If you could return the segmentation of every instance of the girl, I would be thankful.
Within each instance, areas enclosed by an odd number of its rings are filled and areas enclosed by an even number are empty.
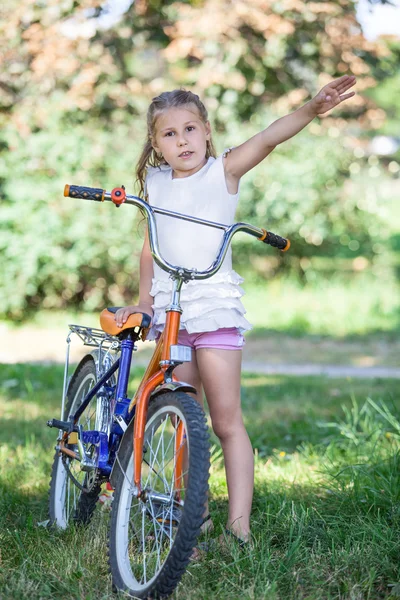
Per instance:
[[[345,75],[327,85],[310,101],[294,112],[274,122],[270,126],[239,146],[225,152],[216,158],[206,109],[197,95],[185,90],[166,92],[153,99],[147,114],[148,137],[137,167],[140,195],[144,194],[150,204],[214,221],[230,224],[234,221],[240,178],[269,155],[276,146],[298,133],[318,115],[326,112],[352,96],[354,92],[345,93],[355,84],[355,77]],[[205,281],[192,281],[183,287],[181,297],[183,313],[179,344],[192,346],[192,363],[183,363],[175,371],[178,378],[191,384],[197,389],[197,399],[201,404],[204,390],[210,412],[213,429],[220,441],[224,455],[229,501],[227,532],[242,545],[249,540],[254,471],[252,447],[243,423],[240,398],[240,380],[243,333],[252,327],[244,317],[245,311],[240,299],[243,294],[239,284],[243,281],[232,269],[231,254],[229,250],[219,272]],[[159,245],[163,257],[172,264],[202,270],[208,267],[215,257],[222,235],[221,231],[157,214]],[[146,235],[140,260],[140,288],[138,304],[119,309],[114,318],[120,328],[132,312],[144,312],[152,315],[151,339],[161,332],[165,323],[165,309],[170,300],[171,280],[153,261]],[[206,506],[203,529],[211,532],[213,525]]]

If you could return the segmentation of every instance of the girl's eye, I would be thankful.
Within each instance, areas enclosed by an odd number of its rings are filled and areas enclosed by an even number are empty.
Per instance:
[[[165,133],[165,137],[171,137],[175,135],[175,132],[173,131],[169,131]],[[195,130],[195,126],[187,126],[186,129],[187,131],[191,131]]]

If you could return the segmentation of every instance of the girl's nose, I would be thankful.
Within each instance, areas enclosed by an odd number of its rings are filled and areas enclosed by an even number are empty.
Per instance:
[[[187,144],[187,142],[184,136],[182,134],[178,139],[178,144],[179,146],[183,146]]]

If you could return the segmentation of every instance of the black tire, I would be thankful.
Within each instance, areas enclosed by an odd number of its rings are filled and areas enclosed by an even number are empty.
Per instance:
[[[142,466],[142,489],[146,492],[141,500],[132,494],[133,482],[133,443],[122,445],[118,455],[121,465],[121,470],[116,480],[109,530],[109,562],[114,588],[123,591],[132,597],[143,599],[167,598],[177,586],[186,568],[200,532],[207,495],[209,471],[209,437],[204,413],[197,401],[183,392],[168,392],[151,402],[148,410]],[[186,436],[183,441],[185,445],[184,484],[177,487],[173,474],[176,456],[183,448],[171,451],[175,446],[176,423],[183,421]],[[177,489],[180,494],[180,504],[176,498]],[[166,443],[170,437],[169,445],[160,443],[165,438]]]
[[[80,525],[87,525],[91,520],[100,492],[102,482],[98,480],[96,472],[87,472],[81,471],[79,461],[60,454],[56,451],[54,458],[50,483],[49,502],[49,509],[50,525],[64,530],[72,523]],[[75,371],[68,386],[64,415],[64,420],[68,419],[69,414],[77,410],[86,394],[97,381],[96,366],[93,356],[87,355],[82,360]],[[97,398],[94,397],[79,419],[79,424],[86,430],[95,429]],[[74,484],[67,471],[69,471],[83,489]],[[70,448],[76,452],[77,447],[71,444]],[[91,449],[86,446],[86,450],[90,453]]]

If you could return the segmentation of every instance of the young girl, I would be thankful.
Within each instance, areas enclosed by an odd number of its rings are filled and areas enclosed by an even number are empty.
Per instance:
[[[279,119],[249,140],[217,157],[213,145],[207,111],[197,95],[185,90],[166,92],[153,99],[147,114],[148,137],[137,167],[140,195],[144,194],[150,204],[174,211],[228,224],[233,224],[241,177],[268,156],[276,146],[298,133],[318,115],[326,112],[352,96],[354,92],[345,93],[355,84],[355,77],[345,75],[325,86],[315,97],[293,113]],[[252,328],[244,316],[245,310],[240,299],[243,294],[239,284],[243,281],[232,269],[231,251],[227,252],[221,270],[210,279],[190,282],[182,288],[181,303],[183,310],[179,343],[192,347],[192,362],[180,365],[175,371],[178,378],[193,385],[197,391],[197,399],[202,405],[203,389],[209,406],[213,430],[220,440],[224,456],[229,500],[227,530],[240,544],[249,541],[254,472],[252,447],[243,422],[240,397],[240,381],[243,333]],[[157,214],[159,245],[162,256],[172,264],[203,270],[214,261],[222,235],[222,231]],[[144,312],[153,316],[150,337],[155,338],[165,325],[165,309],[170,300],[171,280],[153,261],[146,234],[140,261],[140,291],[138,304],[119,309],[114,318],[120,328],[132,312]],[[203,529],[210,531],[214,527],[206,506]]]

